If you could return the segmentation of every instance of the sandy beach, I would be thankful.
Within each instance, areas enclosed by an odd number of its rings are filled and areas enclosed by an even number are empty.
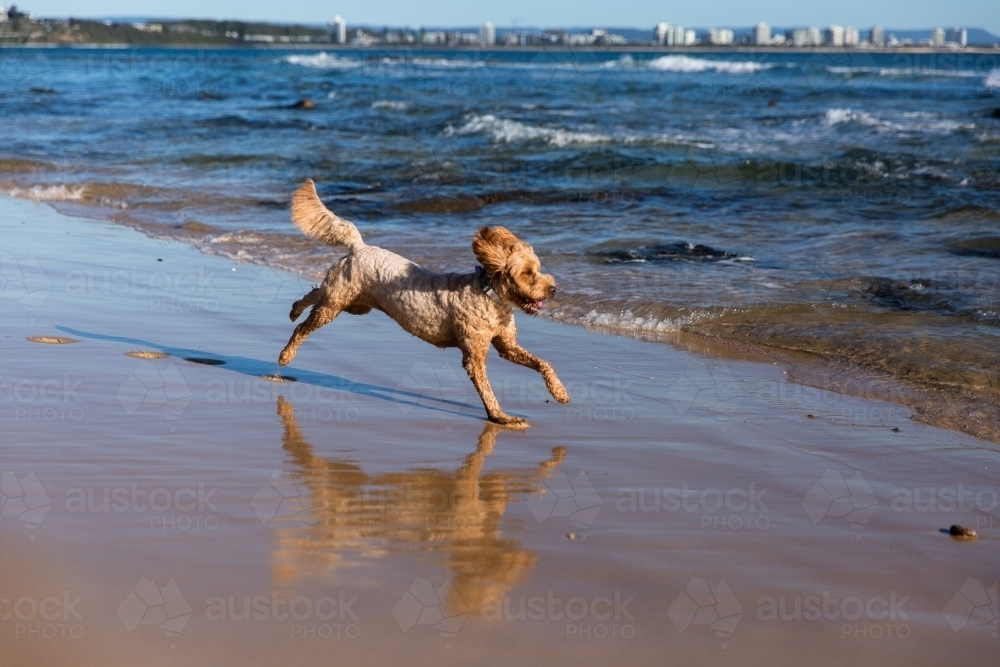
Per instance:
[[[491,426],[455,350],[439,350],[411,337],[383,315],[343,316],[308,340],[279,378],[276,357],[291,332],[287,309],[310,285],[294,275],[201,253],[185,244],[151,239],[119,225],[67,217],[42,204],[0,197],[0,421],[0,643],[10,665],[388,664],[488,665],[535,664],[893,665],[995,664],[1000,526],[997,444],[913,421],[909,408],[793,384],[782,367],[688,342],[689,350],[518,316],[523,346],[554,363],[573,399],[567,406],[550,400],[538,375],[490,356],[489,375],[502,406],[533,425],[522,432]],[[977,530],[978,540],[958,540],[945,534],[953,523]]]

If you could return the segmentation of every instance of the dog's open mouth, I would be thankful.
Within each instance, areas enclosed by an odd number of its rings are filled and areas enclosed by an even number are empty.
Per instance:
[[[526,313],[533,315],[537,314],[543,306],[543,301],[524,298],[520,306]]]

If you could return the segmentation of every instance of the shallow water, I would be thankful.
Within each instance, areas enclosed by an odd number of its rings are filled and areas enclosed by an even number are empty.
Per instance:
[[[64,210],[111,218],[158,235],[186,239],[207,251],[320,276],[335,254],[299,236],[285,214],[290,190],[311,176],[331,207],[357,223],[366,239],[438,269],[472,269],[469,241],[478,224],[503,224],[528,238],[560,282],[560,295],[544,312],[553,318],[649,337],[689,330],[774,349],[798,351],[880,372],[958,402],[948,425],[987,435],[996,430],[1000,355],[1000,120],[989,117],[1000,92],[1000,55],[745,54],[667,55],[578,51],[498,52],[219,50],[4,49],[0,110],[12,131],[0,149],[0,193],[54,202]],[[289,108],[307,96],[317,104],[313,111]]]

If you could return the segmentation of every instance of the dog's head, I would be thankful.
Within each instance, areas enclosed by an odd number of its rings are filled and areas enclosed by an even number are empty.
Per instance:
[[[542,273],[539,259],[530,245],[521,240],[504,227],[480,227],[472,243],[472,249],[489,277],[494,289],[502,299],[515,305],[528,314],[534,315],[538,313],[543,301],[555,295],[556,287],[553,276]]]

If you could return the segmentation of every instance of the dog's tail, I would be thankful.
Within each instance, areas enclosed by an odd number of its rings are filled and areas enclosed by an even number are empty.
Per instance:
[[[307,179],[304,183],[292,196],[291,217],[294,224],[306,235],[332,246],[347,246],[352,253],[366,245],[354,224],[338,216],[326,208],[318,196],[313,179]]]

